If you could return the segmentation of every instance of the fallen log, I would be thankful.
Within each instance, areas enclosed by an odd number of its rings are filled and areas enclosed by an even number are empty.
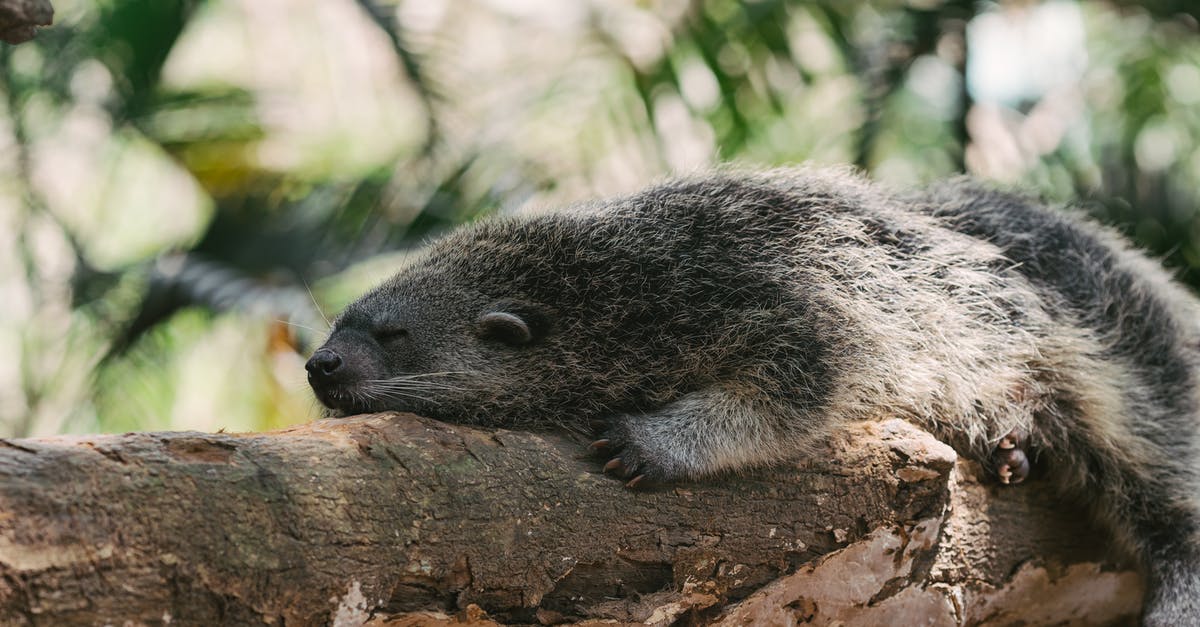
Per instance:
[[[1134,620],[1140,601],[1138,577],[1105,549],[1107,540],[1037,483],[1009,489],[978,483],[973,468],[928,434],[898,419],[857,425],[829,441],[815,458],[734,478],[632,491],[602,474],[581,443],[562,436],[467,428],[403,414],[382,414],[313,423],[265,434],[146,433],[0,441],[0,624],[190,624],[383,625],[627,622],[663,625],[708,623],[929,624],[1055,623],[1100,624]]]

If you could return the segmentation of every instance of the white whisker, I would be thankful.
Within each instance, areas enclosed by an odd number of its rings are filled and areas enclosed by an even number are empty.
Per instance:
[[[287,325],[296,327],[308,330],[318,334],[324,333],[324,331],[319,330],[312,327],[289,321],[285,319],[279,318],[275,318],[274,321],[282,323]]]
[[[435,386],[450,385],[445,383],[430,381],[417,381],[386,379],[376,379],[374,380],[365,380],[364,383],[369,383],[375,385],[389,385],[401,387],[406,386],[420,387]]]
[[[317,312],[325,322],[328,328],[332,328],[332,325],[328,318],[325,314],[316,300],[314,295],[306,282],[302,278],[302,282]]]
[[[383,391],[379,393],[379,400],[394,399],[412,399],[417,400],[435,405],[439,405],[440,403],[433,399],[420,395],[394,391]]]

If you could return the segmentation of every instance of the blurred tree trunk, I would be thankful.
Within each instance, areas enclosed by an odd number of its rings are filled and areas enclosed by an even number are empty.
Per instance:
[[[21,43],[32,39],[36,32],[36,27],[51,24],[53,16],[53,8],[49,0],[0,0],[0,40],[12,44]]]
[[[142,433],[0,441],[0,624],[285,624],[290,625],[560,623],[606,619],[653,624],[831,622],[857,624],[1108,623],[1133,620],[1139,605],[1139,579],[1100,550],[1107,542],[1036,483],[1009,489],[980,485],[949,448],[901,420],[857,425],[832,440],[810,461],[725,480],[633,491],[600,474],[579,443],[557,436],[471,429],[405,415],[385,414],[317,422],[269,434]]]

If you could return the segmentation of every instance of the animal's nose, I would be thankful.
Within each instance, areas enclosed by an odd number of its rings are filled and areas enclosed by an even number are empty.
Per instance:
[[[343,362],[340,356],[335,352],[327,348],[323,348],[316,351],[307,362],[305,367],[308,372],[310,377],[317,376],[327,377],[332,375],[342,366]]]

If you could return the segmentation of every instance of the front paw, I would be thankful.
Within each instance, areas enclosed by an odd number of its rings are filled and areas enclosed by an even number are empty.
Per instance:
[[[603,434],[601,438],[593,442],[589,447],[600,457],[607,460],[603,467],[603,473],[625,480],[628,488],[644,487],[681,478],[679,473],[673,471],[672,466],[662,455],[653,453],[646,445],[638,442],[620,427],[614,427]]]

